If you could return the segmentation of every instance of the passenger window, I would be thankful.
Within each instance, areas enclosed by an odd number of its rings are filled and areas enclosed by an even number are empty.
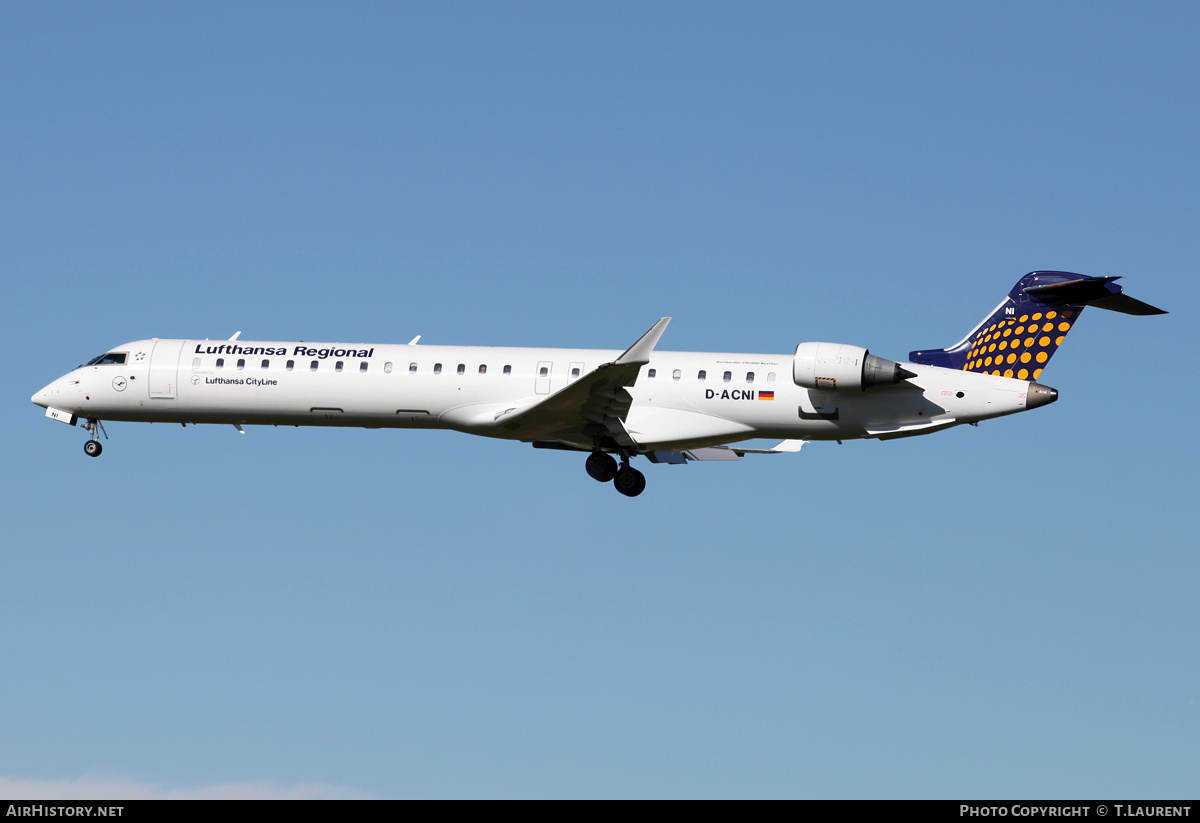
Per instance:
[[[505,365],[503,368],[503,374],[506,375],[510,375],[512,371],[512,369],[511,365]]]
[[[390,362],[385,362],[384,367],[384,373],[391,373],[393,368],[393,363],[389,361]]]
[[[310,362],[310,371],[315,372],[318,370],[318,360],[314,360]]]
[[[656,376],[656,369],[652,369],[654,368],[648,370],[647,375],[648,378],[655,378]]]
[[[755,376],[754,372],[748,372],[746,378],[746,382],[751,385],[754,381]]]
[[[292,371],[294,368],[294,360],[288,360],[285,367],[286,371]]]
[[[766,383],[774,383],[776,378],[776,373],[772,372],[769,372],[766,379]]]
[[[418,371],[418,367],[417,363],[411,362],[409,368],[409,373],[414,374]]]
[[[193,359],[192,364],[193,368],[199,367],[201,364],[201,359],[198,357],[194,358]]]
[[[461,375],[465,374],[465,364],[459,364],[457,368],[457,375]]]
[[[580,375],[580,368],[576,367],[571,370],[571,375],[572,379],[578,378]]]
[[[440,374],[442,369],[442,363],[435,363],[433,370],[433,373],[436,375]]]
[[[265,359],[261,361],[261,367],[264,371],[265,370],[269,368],[269,360]]]
[[[732,376],[730,371],[725,371],[723,374],[723,382],[727,383],[731,381],[731,376]]]
[[[216,361],[216,368],[221,370],[224,366],[224,359],[219,357]]]
[[[677,381],[681,379],[681,370],[677,369],[673,370],[672,379]]]
[[[544,377],[548,375],[548,368],[544,366],[540,368],[539,372],[539,376],[540,376]]]
[[[364,361],[360,363],[360,373],[366,373],[368,370],[368,361]]]
[[[335,371],[340,374],[343,370],[344,365],[344,361],[337,361],[335,367]]]
[[[697,379],[702,382],[706,380],[706,370],[699,370]]]
[[[481,364],[478,370],[479,374],[486,374],[487,370],[487,366]]]
[[[239,359],[237,362],[237,369],[239,370],[243,370],[245,366],[245,359]]]

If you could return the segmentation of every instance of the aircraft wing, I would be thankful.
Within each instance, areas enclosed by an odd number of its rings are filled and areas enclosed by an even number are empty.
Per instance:
[[[753,448],[734,445],[705,447],[680,451],[664,450],[655,450],[647,454],[648,459],[653,463],[685,464],[694,461],[735,461],[748,454],[770,454],[797,453],[809,441],[794,439],[785,440],[770,448]]]
[[[602,365],[555,393],[529,406],[505,410],[496,414],[495,423],[523,440],[532,441],[560,440],[576,443],[586,443],[595,438],[610,439],[622,448],[637,449],[638,445],[624,425],[633,401],[627,387],[634,385],[640,369],[649,362],[651,353],[672,318],[663,317],[615,360]]]

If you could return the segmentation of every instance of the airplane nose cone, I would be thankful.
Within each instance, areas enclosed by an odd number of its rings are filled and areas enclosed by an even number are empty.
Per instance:
[[[45,386],[31,397],[31,401],[36,405],[46,408],[52,407],[61,409],[72,408],[78,404],[80,395],[78,381],[64,376]]]
[[[1028,385],[1026,403],[1027,410],[1054,403],[1058,398],[1058,393],[1056,389],[1032,381]]]

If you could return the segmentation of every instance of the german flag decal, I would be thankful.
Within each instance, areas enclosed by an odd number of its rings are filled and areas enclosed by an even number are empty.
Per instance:
[[[759,391],[758,394],[758,400],[774,400],[774,391]]]

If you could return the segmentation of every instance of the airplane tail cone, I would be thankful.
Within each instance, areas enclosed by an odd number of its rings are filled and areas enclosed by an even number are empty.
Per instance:
[[[1028,387],[1026,403],[1027,410],[1054,403],[1058,398],[1058,393],[1056,389],[1035,382],[1031,382]]]

